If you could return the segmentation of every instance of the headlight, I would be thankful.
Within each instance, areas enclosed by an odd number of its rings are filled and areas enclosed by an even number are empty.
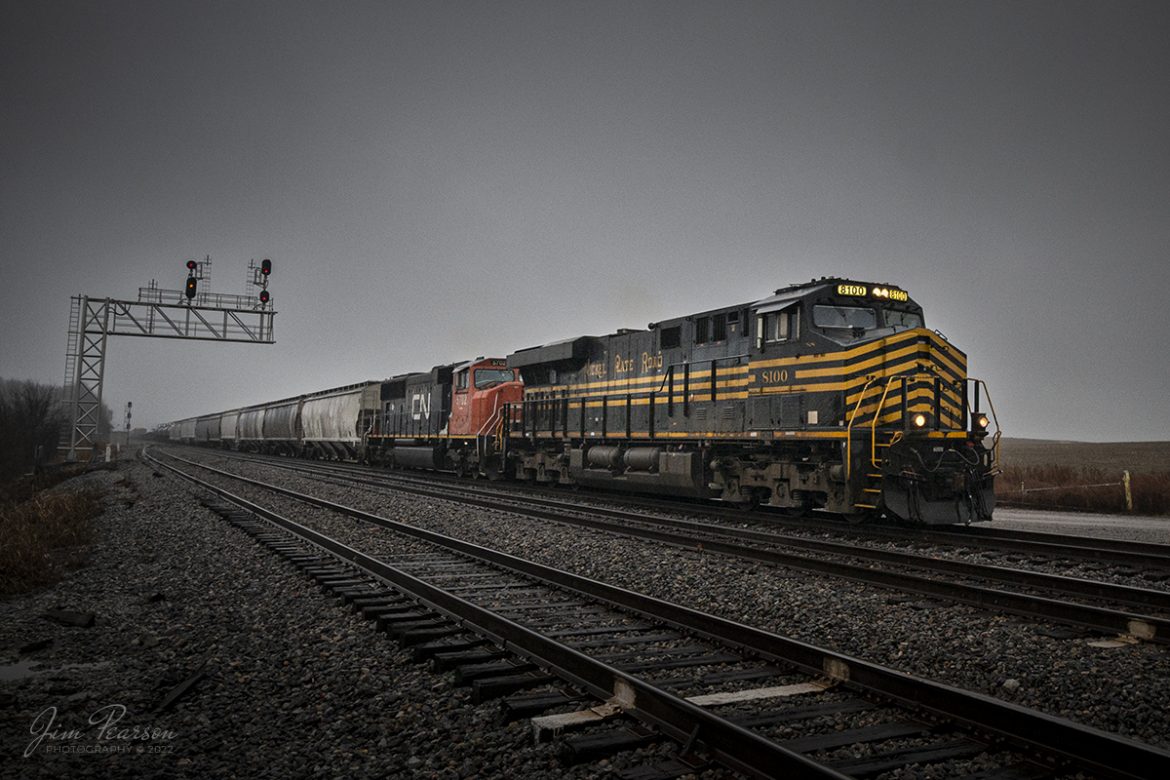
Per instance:
[[[972,416],[972,426],[973,432],[980,433],[985,433],[987,430],[990,423],[989,417],[985,414],[979,413]]]
[[[927,422],[927,418],[925,414],[919,413],[913,416],[912,421],[913,425],[917,428],[922,428],[926,426]]]

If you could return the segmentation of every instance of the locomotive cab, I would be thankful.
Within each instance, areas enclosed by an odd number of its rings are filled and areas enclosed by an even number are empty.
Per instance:
[[[856,518],[884,514],[912,523],[938,524],[990,519],[994,501],[992,488],[998,432],[988,441],[988,428],[994,420],[980,409],[980,389],[986,398],[986,388],[966,375],[966,355],[936,332],[927,329],[922,308],[898,287],[824,278],[781,290],[752,307],[756,326],[747,412],[749,428],[762,440],[804,440],[800,459],[820,463],[841,462],[828,479],[818,473],[760,486],[770,502],[785,506],[822,506]],[[841,440],[842,453],[834,455],[826,445]],[[800,481],[808,487],[797,493],[791,488]],[[739,490],[753,482],[740,478]]]
[[[762,355],[802,355],[838,351],[845,347],[860,346],[907,330],[925,328],[923,310],[902,291],[887,287],[873,287],[874,291],[882,291],[879,297],[871,299],[868,286],[853,284],[839,284],[813,296],[799,289],[778,291],[777,295],[756,304],[755,352]]]
[[[516,370],[508,368],[506,360],[493,358],[470,362],[454,369],[451,410],[448,426],[448,435],[487,435],[493,433],[499,422],[506,404],[520,402],[523,397],[523,384],[518,379]]]

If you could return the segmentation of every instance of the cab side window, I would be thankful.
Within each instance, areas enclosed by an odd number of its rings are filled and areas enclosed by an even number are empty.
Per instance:
[[[708,342],[710,335],[710,317],[701,317],[696,320],[694,343],[701,344]]]
[[[727,340],[727,314],[717,314],[712,319],[713,330],[712,335],[712,340],[718,342]]]
[[[466,391],[468,388],[469,370],[467,369],[460,371],[456,374],[455,383],[455,387],[457,391]]]
[[[768,313],[760,318],[759,334],[758,343],[782,343],[799,339],[800,323],[799,306],[793,306],[780,311]]]
[[[694,344],[701,344],[726,341],[728,332],[728,314],[715,314],[717,315],[700,317],[695,320],[695,331]]]

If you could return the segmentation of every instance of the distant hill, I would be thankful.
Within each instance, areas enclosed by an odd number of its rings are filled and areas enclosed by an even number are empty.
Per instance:
[[[1013,438],[1005,438],[1001,442],[1001,459],[1004,467],[1021,467],[1061,465],[1076,467],[1094,467],[1112,471],[1128,470],[1134,473],[1170,471],[1170,442],[1121,442],[1101,443]]]

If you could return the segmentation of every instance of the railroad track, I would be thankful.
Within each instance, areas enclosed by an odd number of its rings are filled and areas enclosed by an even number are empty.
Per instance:
[[[401,480],[397,474],[373,473],[355,474],[345,467],[309,466],[281,459],[262,461],[264,465],[340,484],[359,485],[394,490],[601,531],[821,574],[926,597],[941,598],[981,608],[1110,635],[1119,635],[1170,645],[1170,592],[1026,570],[962,561],[757,530],[739,528],[543,498],[484,490],[459,482],[426,486],[413,479]]]
[[[916,544],[924,543],[968,549],[977,548],[1058,561],[1081,561],[1128,566],[1127,575],[1143,569],[1156,571],[1170,581],[1170,545],[1127,540],[1014,530],[981,525],[920,528],[874,524],[848,525],[836,515],[818,512],[815,519],[792,517],[766,507],[760,507],[754,512],[725,508],[713,502],[628,495],[599,491],[591,493],[591,508],[600,502],[627,508],[696,515],[709,520],[726,520],[737,526],[752,524],[767,530],[786,528],[822,533],[830,532],[854,539]],[[439,472],[429,472],[424,475],[335,462],[314,462],[313,468],[323,472],[352,473],[356,471],[375,476],[392,474],[397,479],[433,486],[438,484],[467,485],[467,480]],[[492,489],[502,495],[532,495],[568,503],[564,489],[536,486],[530,484],[512,485],[493,483]],[[276,456],[247,455],[247,457],[275,464],[291,460]],[[239,456],[225,451],[215,451],[218,455]]]
[[[506,711],[524,718],[551,709],[571,710],[538,717],[532,724],[539,734],[590,724],[595,731],[566,741],[565,751],[581,760],[669,738],[679,745],[675,758],[639,769],[632,777],[671,777],[715,763],[754,776],[865,777],[915,764],[932,763],[944,768],[978,756],[986,778],[1040,778],[1075,770],[1116,777],[1166,776],[1170,771],[1170,754],[1143,744],[977,694],[923,680],[857,659],[362,511],[179,458],[167,463],[146,455],[156,467],[169,469],[217,495],[217,510],[316,578],[319,582],[438,666],[456,668],[456,677],[474,685],[480,699],[506,695]],[[294,521],[221,486],[224,480],[264,496],[290,498],[337,515],[394,532],[394,545],[339,520],[350,543]],[[193,467],[211,474],[214,482],[187,473]],[[621,723],[602,731],[598,723]]]

